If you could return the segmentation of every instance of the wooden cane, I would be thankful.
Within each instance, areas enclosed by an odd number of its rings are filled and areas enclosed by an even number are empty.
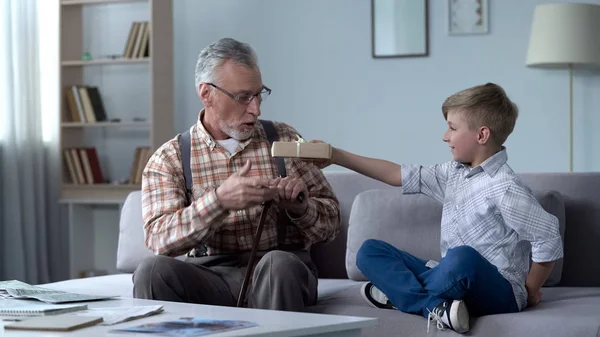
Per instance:
[[[240,293],[237,302],[237,307],[242,307],[244,302],[250,278],[251,277],[254,265],[254,262],[259,243],[261,238],[262,232],[268,211],[273,201],[269,201],[265,202],[261,213],[259,222],[253,242],[253,244],[249,259],[247,268]]]
[[[261,238],[264,225],[269,209],[272,204],[272,201],[268,201],[264,203],[264,205],[260,217],[258,226],[254,237],[253,244],[249,259],[248,264],[240,293],[239,294],[237,302],[237,307],[242,307],[244,303],[245,295],[246,297],[247,290],[254,267],[254,262],[258,248]],[[296,199],[300,202],[302,202],[304,198],[304,194],[300,193]]]

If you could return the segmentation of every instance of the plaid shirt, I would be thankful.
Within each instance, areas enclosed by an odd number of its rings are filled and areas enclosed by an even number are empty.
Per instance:
[[[519,179],[508,165],[506,149],[504,149],[473,169],[454,161],[432,166],[402,165],[402,180],[404,193],[423,193],[443,204],[441,231],[441,254],[443,258],[449,248],[464,245],[470,246],[476,250],[499,270],[500,274],[511,283],[519,309],[524,309],[527,303],[527,295],[525,284],[529,270],[530,252],[533,262],[555,261],[563,256],[563,249],[557,218],[543,209],[527,186]]]
[[[185,187],[180,152],[177,138],[173,138],[161,146],[151,157],[143,172],[142,185],[142,204],[146,245],[157,255],[178,256],[188,252],[199,244],[205,244],[209,255],[250,251],[263,206],[257,206],[237,211],[226,210],[217,202],[216,189],[232,174],[241,169],[248,159],[253,163],[248,176],[254,177],[273,178],[278,177],[276,167],[270,155],[270,147],[263,127],[257,121],[253,136],[239,145],[236,153],[230,153],[216,143],[203,126],[200,118],[190,130],[191,145],[192,203],[186,208]],[[341,218],[338,201],[320,169],[307,161],[285,158],[287,175],[291,177],[301,177],[309,190],[308,211],[299,218],[290,217],[292,225],[288,226],[285,244],[299,244],[305,247],[318,242],[329,241],[336,237],[341,228]],[[277,220],[280,209],[273,204],[266,219],[258,250],[271,250],[277,247]],[[295,141],[297,133],[292,127],[282,123],[274,123],[281,141]]]

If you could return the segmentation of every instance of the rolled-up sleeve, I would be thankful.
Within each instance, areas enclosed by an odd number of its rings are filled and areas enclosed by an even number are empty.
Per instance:
[[[500,207],[503,218],[507,226],[516,231],[519,236],[525,240],[530,242],[532,247],[532,258],[533,262],[549,262],[557,260],[563,257],[563,244],[560,236],[558,219],[553,215],[545,211],[536,199],[526,188],[513,182],[507,189],[502,198]]]
[[[443,203],[451,162],[440,164],[438,164],[427,166],[408,164],[403,164],[401,167],[403,194],[412,194],[421,193],[430,197],[441,203]]]

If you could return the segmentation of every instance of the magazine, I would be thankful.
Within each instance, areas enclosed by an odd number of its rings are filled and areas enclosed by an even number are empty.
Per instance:
[[[235,330],[243,329],[257,326],[257,324],[252,322],[232,320],[219,320],[204,318],[183,317],[176,320],[144,324],[127,328],[113,330],[110,332],[129,332],[155,334],[163,336],[202,336]]]
[[[0,299],[35,299],[47,303],[55,304],[64,303],[88,301],[107,299],[112,298],[117,296],[106,296],[88,295],[71,293],[35,286],[16,280],[9,281],[0,281]]]
[[[152,306],[143,306],[121,307],[107,307],[93,308],[86,311],[77,313],[77,315],[86,316],[99,316],[103,317],[103,321],[100,325],[112,325],[145,317],[161,313],[164,311],[162,305],[156,305]]]

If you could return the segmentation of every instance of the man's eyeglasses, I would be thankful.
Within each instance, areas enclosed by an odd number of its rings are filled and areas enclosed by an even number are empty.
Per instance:
[[[247,94],[247,93],[235,95],[224,89],[212,83],[206,83],[209,85],[217,89],[228,96],[232,99],[241,104],[249,104],[255,96],[259,99],[259,103],[266,99],[271,93],[271,89],[265,86],[263,88],[259,93],[255,94]]]

